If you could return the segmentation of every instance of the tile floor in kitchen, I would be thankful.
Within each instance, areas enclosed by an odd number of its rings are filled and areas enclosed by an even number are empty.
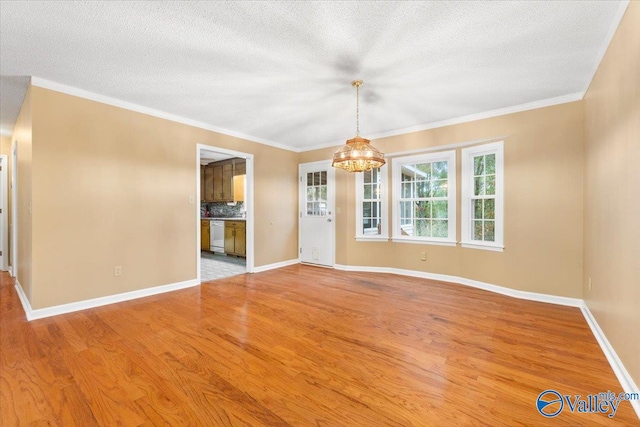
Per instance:
[[[229,256],[202,251],[201,254],[201,281],[203,282],[246,273],[246,259],[237,257]]]

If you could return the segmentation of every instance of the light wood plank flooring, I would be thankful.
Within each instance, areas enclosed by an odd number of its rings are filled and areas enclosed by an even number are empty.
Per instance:
[[[578,309],[520,300],[458,285],[384,274],[350,273],[298,265],[272,271],[217,280],[197,287],[90,310],[27,322],[9,275],[1,273],[0,302],[0,425],[5,426],[53,425],[66,426],[182,426],[485,426],[640,425],[628,401],[621,404],[613,420],[602,414],[577,414],[566,409],[556,418],[546,419],[537,412],[534,401],[544,389],[555,389],[565,394],[585,394],[622,390]]]

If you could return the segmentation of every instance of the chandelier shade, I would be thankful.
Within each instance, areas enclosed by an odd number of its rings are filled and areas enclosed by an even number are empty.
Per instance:
[[[343,169],[349,172],[359,172],[371,170],[373,168],[378,168],[385,165],[384,154],[370,144],[370,140],[357,136],[352,139],[347,140],[346,144],[334,153],[332,165],[334,167]]]
[[[384,154],[370,144],[370,140],[360,137],[359,130],[359,87],[363,85],[363,80],[356,80],[352,82],[352,86],[356,88],[356,116],[357,120],[356,133],[355,137],[346,141],[346,144],[333,154],[333,158],[332,167],[343,169],[349,172],[359,172],[368,171],[374,168],[379,168],[385,164]]]

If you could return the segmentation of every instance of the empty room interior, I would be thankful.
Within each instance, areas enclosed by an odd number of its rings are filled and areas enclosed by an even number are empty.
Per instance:
[[[640,425],[640,0],[576,2],[560,1],[158,2],[0,2],[0,425],[122,426],[557,426]]]

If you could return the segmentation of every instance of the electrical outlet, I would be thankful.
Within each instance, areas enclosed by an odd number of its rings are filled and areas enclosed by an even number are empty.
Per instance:
[[[592,281],[591,277],[588,277],[588,290],[591,291],[592,291]]]
[[[426,261],[426,252],[420,252],[420,260],[422,261]]]
[[[115,277],[119,277],[122,276],[122,266],[115,266],[114,269],[114,275]]]

